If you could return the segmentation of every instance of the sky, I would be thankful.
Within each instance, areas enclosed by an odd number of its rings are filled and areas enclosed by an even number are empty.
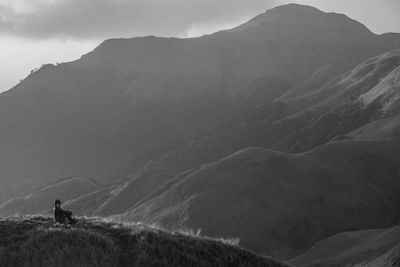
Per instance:
[[[0,0],[0,91],[8,90],[29,74],[31,70],[38,68],[43,64],[71,61],[92,50],[105,39],[119,37],[130,37],[151,35],[171,37],[194,37],[233,27],[242,23],[272,7],[283,4],[296,3],[314,6],[326,12],[342,13],[363,23],[375,33],[394,32],[400,32],[400,0],[249,0]]]

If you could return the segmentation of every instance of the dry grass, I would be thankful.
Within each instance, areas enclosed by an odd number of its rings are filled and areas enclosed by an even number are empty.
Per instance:
[[[24,266],[28,267],[39,266],[151,266],[264,266],[279,267],[284,265],[276,262],[269,258],[252,253],[237,246],[238,239],[214,239],[200,236],[201,230],[185,230],[173,232],[169,232],[157,225],[147,225],[140,223],[132,223],[122,224],[100,218],[80,218],[79,224],[71,228],[55,227],[50,217],[42,216],[27,216],[0,219],[0,252],[1,266]]]

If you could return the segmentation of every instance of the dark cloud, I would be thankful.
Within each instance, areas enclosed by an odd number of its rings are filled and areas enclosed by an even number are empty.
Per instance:
[[[194,27],[201,27],[209,25],[222,25],[232,23],[238,20],[258,14],[275,4],[275,0],[16,0],[18,5],[14,4],[9,0],[0,0],[0,34],[7,34],[15,36],[36,38],[59,37],[66,37],[84,39],[146,35],[150,34],[164,36],[184,36]]]

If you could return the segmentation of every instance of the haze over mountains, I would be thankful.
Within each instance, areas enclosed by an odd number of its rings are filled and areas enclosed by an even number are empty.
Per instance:
[[[238,236],[246,248],[287,260],[294,258],[293,263],[303,265],[329,261],[334,266],[371,261],[391,261],[400,242],[384,239],[379,242],[390,242],[372,258],[361,248],[349,245],[340,233],[375,228],[393,228],[400,219],[400,151],[399,147],[400,67],[400,33],[376,35],[361,24],[343,15],[322,12],[312,7],[291,4],[272,9],[235,28],[202,37],[188,39],[148,37],[107,40],[93,51],[74,62],[43,66],[15,87],[0,95],[0,156],[1,198],[0,215],[26,214],[47,211],[46,202],[60,194],[66,202],[66,206],[81,215],[111,216],[115,220],[160,223],[172,229],[184,227],[200,228],[209,236]],[[353,254],[320,256],[319,251],[334,249],[339,241],[358,253],[358,262],[348,262]],[[367,248],[372,241],[361,238]],[[90,177],[76,178],[58,181],[66,177]],[[312,251],[304,253],[319,241]]]

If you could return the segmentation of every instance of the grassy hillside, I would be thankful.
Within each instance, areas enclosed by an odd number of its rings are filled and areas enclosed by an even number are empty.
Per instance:
[[[376,229],[341,233],[324,240],[317,242],[309,251],[290,262],[296,266],[323,266],[327,267],[340,266],[346,266],[354,264],[357,266],[400,266],[400,225],[391,228],[383,229]]]
[[[235,240],[216,240],[194,235],[189,232],[168,232],[161,229],[140,224],[123,225],[92,218],[82,218],[78,225],[71,228],[64,228],[56,227],[51,218],[40,216],[5,218],[0,219],[0,252],[1,266],[24,266],[28,267],[41,266],[141,266],[249,266],[282,267],[286,266],[266,257],[255,254],[231,244]]]
[[[400,150],[397,143],[387,142],[365,142],[341,141],[328,144],[306,153],[290,155],[259,148],[251,148],[237,152],[219,161],[201,167],[171,182],[134,207],[128,212],[115,218],[122,220],[145,221],[151,223],[160,223],[172,229],[184,226],[203,229],[204,233],[212,236],[217,235],[237,236],[241,238],[242,245],[256,251],[285,258],[292,257],[310,247],[317,241],[343,231],[392,226],[399,218],[400,190],[398,186]]]

